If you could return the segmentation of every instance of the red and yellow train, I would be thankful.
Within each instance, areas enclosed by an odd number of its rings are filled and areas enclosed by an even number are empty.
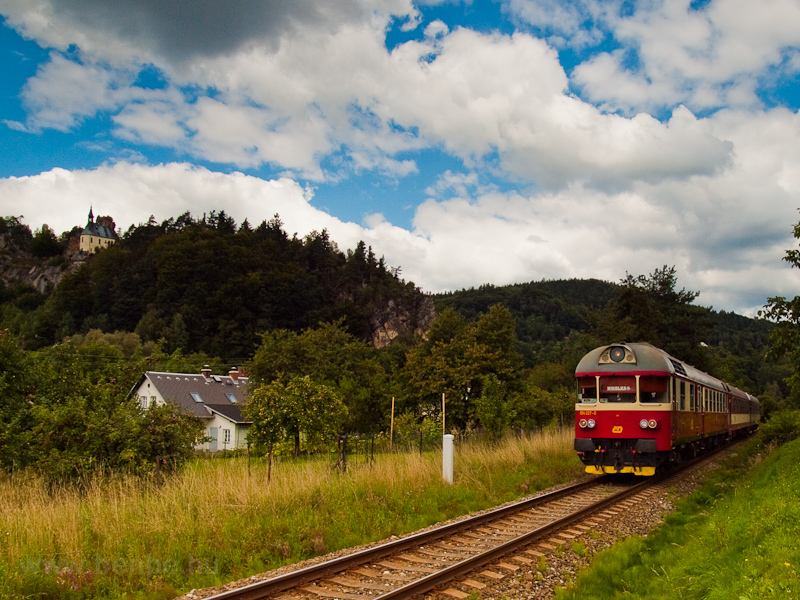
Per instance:
[[[575,448],[588,473],[632,473],[645,476],[653,475],[659,466],[682,460],[719,445],[732,437],[753,432],[760,419],[760,403],[756,398],[671,356],[664,351],[646,343],[620,343],[597,348],[585,355],[576,368],[577,392],[575,431]]]

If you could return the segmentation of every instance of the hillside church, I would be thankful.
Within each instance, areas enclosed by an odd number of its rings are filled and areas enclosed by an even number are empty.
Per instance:
[[[81,233],[79,250],[87,254],[93,254],[100,248],[105,248],[111,245],[117,240],[117,236],[115,232],[115,224],[113,220],[110,216],[102,217],[98,217],[96,223],[95,221],[92,208],[90,207],[87,224]]]

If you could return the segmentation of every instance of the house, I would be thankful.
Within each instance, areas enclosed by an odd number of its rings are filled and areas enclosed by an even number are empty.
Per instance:
[[[114,229],[115,225],[113,219],[109,216],[97,218],[97,222],[95,222],[92,208],[90,208],[87,225],[82,231],[80,237],[80,251],[89,254],[93,254],[100,248],[105,248],[111,245],[118,239]]]
[[[150,371],[145,372],[130,393],[137,397],[142,408],[146,409],[154,405],[162,405],[169,402],[178,406],[183,413],[195,415],[205,421],[205,434],[211,441],[195,445],[196,449],[211,452],[247,447],[246,437],[252,422],[245,419],[241,413],[241,405],[245,402],[248,379],[244,371],[237,367],[224,376],[212,374],[212,370],[206,365],[199,374],[177,373]]]

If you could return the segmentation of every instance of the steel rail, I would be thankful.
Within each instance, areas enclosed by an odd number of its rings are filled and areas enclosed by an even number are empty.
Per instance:
[[[373,600],[395,600],[409,598],[416,595],[424,593],[451,581],[461,575],[465,575],[522,547],[529,545],[535,541],[586,517],[590,514],[600,510],[629,496],[634,495],[643,489],[655,484],[658,480],[651,478],[629,488],[611,495],[560,519],[521,535],[503,544],[430,575],[384,594],[374,597]]]
[[[610,478],[605,476],[591,479],[471,517],[434,529],[425,531],[315,565],[208,597],[206,600],[259,600],[273,594],[314,581],[369,562],[452,535],[457,532],[499,519],[518,512],[568,496],[580,491],[607,483]]]

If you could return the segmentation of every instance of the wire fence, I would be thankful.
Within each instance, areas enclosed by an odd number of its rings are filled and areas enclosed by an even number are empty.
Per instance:
[[[403,453],[424,453],[442,450],[442,434],[440,428],[423,427],[415,429],[406,429],[400,432],[395,432],[391,439],[387,433],[352,433],[339,435],[323,444],[316,440],[303,438],[301,442],[301,453],[295,457],[293,450],[293,443],[288,442],[273,448],[273,460],[282,463],[300,462],[311,459],[328,458],[334,468],[345,472],[350,465],[371,463],[380,455]],[[198,456],[207,459],[222,459],[246,456],[255,461],[266,460],[266,452],[257,452],[253,449],[237,449],[211,453],[205,452]],[[457,448],[469,443],[483,441],[490,437],[482,429],[459,431],[454,440]],[[522,436],[538,433],[541,429],[531,431],[515,427],[510,433]]]

